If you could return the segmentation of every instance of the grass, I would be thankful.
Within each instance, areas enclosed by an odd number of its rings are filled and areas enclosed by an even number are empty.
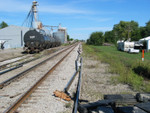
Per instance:
[[[69,102],[70,103],[66,103],[65,106],[66,108],[70,108],[71,107],[71,103]]]
[[[96,55],[101,62],[108,63],[110,66],[110,70],[108,70],[112,73],[120,75],[121,76],[118,76],[112,77],[113,82],[128,84],[133,87],[134,90],[148,92],[150,91],[150,85],[149,81],[150,77],[150,53],[145,53],[145,59],[143,63],[141,60],[141,53],[137,54],[131,54],[124,52],[118,51],[115,46],[94,46],[83,44],[83,51],[84,51],[86,55],[92,56]]]
[[[92,69],[90,68],[96,68],[98,66],[96,65],[87,65],[84,67]]]

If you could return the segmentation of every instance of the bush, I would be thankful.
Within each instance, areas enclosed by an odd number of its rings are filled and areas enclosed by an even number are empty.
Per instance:
[[[104,41],[104,39],[103,32],[93,32],[90,37],[87,41],[87,44],[92,45],[103,45]]]

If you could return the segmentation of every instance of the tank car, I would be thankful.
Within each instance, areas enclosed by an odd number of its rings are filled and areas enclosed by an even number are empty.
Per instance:
[[[25,33],[24,38],[24,44],[25,42],[24,48],[26,51],[26,52],[30,53],[39,52],[45,49],[47,49],[53,47],[59,46],[61,44],[59,40],[54,38],[54,37],[51,36],[47,34],[46,33],[45,31],[41,29],[40,30],[32,29],[34,30],[30,30]]]

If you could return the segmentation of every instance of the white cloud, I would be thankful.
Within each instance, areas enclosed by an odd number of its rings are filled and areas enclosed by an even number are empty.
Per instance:
[[[74,34],[69,34],[70,36],[70,38],[82,40],[83,38],[83,40],[87,40],[89,38],[90,34],[77,33],[72,33]]]
[[[1,0],[0,3],[1,1],[0,6],[0,11],[7,12],[16,12],[29,11],[29,10],[31,6],[31,4],[27,4],[26,2],[26,4],[22,2],[14,0]]]
[[[104,22],[112,20],[114,18],[104,18],[92,17],[85,17],[85,19],[94,21],[99,22]]]
[[[95,31],[104,31],[102,32],[107,31],[113,30],[112,29],[112,27],[86,27],[84,28],[72,28],[72,30],[81,31],[92,31],[90,32]]]
[[[60,14],[92,14],[92,12],[90,11],[77,9],[72,7],[72,8],[68,6],[60,5],[51,5],[47,6],[40,6],[39,10],[40,8],[40,12],[57,13]]]
[[[38,8],[40,12],[52,13],[63,14],[89,14],[93,12],[85,10],[79,9],[77,9],[68,5],[43,5],[45,6],[41,5]],[[0,6],[0,11],[7,12],[18,12],[29,11],[31,7],[32,3],[31,2],[29,3],[21,1],[13,0],[1,0],[0,3],[1,1]]]
[[[80,6],[74,4],[74,3],[73,2],[86,2],[91,1],[92,3],[92,0],[83,0],[79,1],[74,1],[72,2],[73,4],[71,5],[70,3],[66,3],[61,5],[55,5],[43,4],[42,0],[38,8],[40,12],[50,13],[61,14],[82,14],[86,15],[93,14],[113,14],[117,12],[107,11],[109,12],[105,11],[91,11],[86,9],[82,9],[78,7]],[[28,12],[30,10],[32,3],[32,2],[27,1],[11,0],[0,0],[0,11],[3,12]],[[102,1],[106,1],[104,0],[99,0]]]
[[[69,16],[68,18],[68,16],[64,18],[67,19],[81,20],[79,21],[83,20],[83,21],[87,20],[91,22],[104,22],[111,21],[115,18],[111,17],[104,17],[104,18],[100,16],[98,17],[99,16],[95,16],[91,15],[93,16],[89,15],[83,15],[85,16],[79,15],[72,15],[74,16]]]
[[[69,33],[70,37],[76,39],[78,39],[83,40],[81,39],[87,40],[90,36],[92,32],[101,31],[103,32],[112,30],[112,27],[86,27],[82,28],[71,28],[70,31],[73,31],[77,33]]]
[[[75,0],[77,1],[73,1],[70,3],[75,4],[83,3],[94,2],[122,2],[126,0]]]

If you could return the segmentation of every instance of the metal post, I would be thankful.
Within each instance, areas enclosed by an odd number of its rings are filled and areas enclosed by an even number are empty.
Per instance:
[[[144,61],[144,50],[142,50],[142,61]]]
[[[81,75],[82,71],[82,57],[80,60],[81,66],[80,64],[79,76],[77,89],[76,93],[76,97],[74,105],[74,109],[73,109],[72,113],[77,113],[78,106],[80,93],[81,83],[81,79],[82,73]]]
[[[79,71],[77,70],[73,75],[72,77],[64,89],[64,92],[67,93],[68,93],[68,91],[71,85]]]
[[[21,46],[23,46],[23,33],[21,29]]]

